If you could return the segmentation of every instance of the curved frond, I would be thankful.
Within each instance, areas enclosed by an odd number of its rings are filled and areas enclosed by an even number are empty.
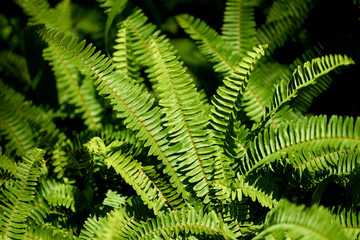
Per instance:
[[[126,201],[126,197],[121,195],[118,193],[114,191],[110,190],[108,190],[106,194],[106,198],[104,199],[103,204],[105,206],[109,206],[114,208],[115,209],[119,208],[120,206],[124,206]]]
[[[288,83],[284,81],[280,82],[275,92],[274,98],[266,112],[264,119],[260,125],[265,123],[277,112],[283,107],[294,99],[305,89],[312,86],[313,84],[317,83],[318,78],[341,66],[345,66],[349,65],[354,64],[354,61],[346,55],[327,55],[320,58],[316,58],[311,61],[306,62],[303,67],[298,66],[293,73],[293,80]]]
[[[205,111],[201,103],[200,96],[190,76],[186,74],[186,70],[174,54],[166,45],[154,40],[150,46],[150,48],[153,53],[154,66],[150,75],[156,80],[160,98],[159,105],[163,107],[162,111],[166,116],[162,119],[165,126],[169,127],[169,133],[171,146],[182,145],[180,149],[172,155],[168,155],[169,159],[184,168],[189,182],[195,184],[193,188],[198,197],[203,197],[210,192],[211,170],[210,162],[215,150],[206,129],[208,119],[203,117]]]
[[[69,240],[73,239],[73,237],[52,225],[48,224],[40,224],[42,225],[35,226],[31,225],[28,227],[23,239],[48,239],[65,240]]]
[[[171,212],[157,216],[156,221],[155,219],[151,219],[139,226],[132,235],[132,239],[159,239],[163,238],[167,239],[178,236],[181,232],[193,234],[221,236],[226,239],[235,239],[242,235],[236,224],[233,228],[230,228],[228,224],[224,223],[223,219],[213,211],[207,214],[201,210],[197,211],[194,209],[187,210],[183,207],[182,210],[171,211]]]
[[[256,30],[255,28],[256,24],[254,18],[254,6],[258,5],[257,0],[248,1],[234,0],[227,0],[224,15],[224,23],[222,27],[222,35],[223,39],[227,40],[241,55],[240,56],[246,55],[247,52],[252,50],[252,48],[256,43],[256,37],[255,39]]]
[[[138,228],[140,224],[135,220],[135,217],[129,217],[124,208],[119,208],[114,210],[107,214],[107,216],[102,223],[101,228],[96,232],[97,238],[95,239],[104,240],[121,239],[125,240],[130,239],[132,233]]]
[[[355,239],[359,237],[360,235],[360,213],[354,209],[338,208],[339,209],[334,208],[332,211],[336,218],[340,223],[344,232],[348,235],[348,239]]]
[[[252,171],[266,164],[280,159],[285,155],[305,149],[309,151],[320,148],[330,149],[330,151],[349,149],[355,149],[359,147],[360,143],[360,118],[344,117],[333,116],[328,120],[326,116],[315,116],[287,124],[280,125],[278,129],[271,125],[256,137],[254,143],[249,147],[251,156],[244,160],[243,167]]]
[[[256,187],[256,185],[249,183],[245,181],[244,177],[241,176],[235,179],[234,179],[232,184],[228,187],[221,184],[214,183],[214,187],[217,191],[216,195],[218,196],[220,200],[225,201],[232,201],[236,200],[241,201],[246,197],[251,198],[251,200],[255,202],[259,202],[263,207],[273,208],[278,202],[273,196],[266,193],[260,189]]]
[[[210,62],[216,63],[214,67],[216,72],[220,72],[226,74],[231,71],[234,71],[234,67],[240,59],[240,55],[235,49],[235,45],[234,47],[221,37],[216,31],[211,28],[205,23],[199,19],[195,19],[194,17],[187,14],[177,15],[176,19],[180,25],[184,30],[198,45],[200,52],[206,56]]]
[[[309,0],[297,0],[289,1],[281,0],[277,0],[272,3],[272,5],[269,10],[266,17],[266,23],[269,23],[279,21],[285,18],[290,18],[288,17],[297,18],[301,18],[303,13],[308,11],[311,6],[311,1]]]
[[[274,209],[270,211],[266,217],[263,231],[258,234],[253,240],[264,239],[269,235],[273,235],[275,239],[287,236],[289,239],[304,239],[308,240],[315,239],[346,239],[346,235],[339,223],[335,221],[334,217],[323,207],[315,205],[309,208],[305,208],[305,205],[298,206],[282,199]]]
[[[161,120],[161,112],[158,106],[154,106],[154,99],[150,98],[150,94],[144,91],[144,88],[134,83],[133,80],[129,79],[123,74],[117,71],[113,71],[114,67],[111,63],[111,61],[99,52],[94,53],[96,49],[91,44],[85,47],[85,41],[78,43],[77,40],[71,37],[65,37],[57,31],[43,29],[41,33],[45,40],[53,43],[63,56],[72,61],[80,70],[84,74],[95,79],[99,93],[110,99],[114,109],[119,113],[120,117],[125,119],[124,124],[129,128],[136,132],[136,138],[146,141],[144,147],[150,146],[149,154],[155,154],[166,165],[165,172],[171,176],[170,182],[186,197],[187,193],[179,175],[172,163],[168,160],[167,156],[173,149],[168,147],[165,137],[167,136],[167,130],[162,127]]]
[[[69,103],[76,107],[75,113],[80,113],[86,124],[90,129],[98,130],[101,126],[101,116],[102,108],[96,98],[95,91],[91,79],[87,78],[83,79],[82,84],[80,84],[80,74],[76,66],[71,63],[68,59],[64,58],[56,48],[49,42],[49,47],[44,50],[43,55],[44,58],[49,61],[56,78],[57,89],[59,98],[59,104]]]
[[[112,167],[129,185],[133,187],[133,188],[147,206],[154,211],[155,214],[159,214],[166,205],[172,209],[181,208],[184,204],[183,200],[177,192],[171,186],[162,179],[152,166],[144,166],[130,155],[127,154],[118,149],[123,143],[115,142],[106,147],[100,138],[94,137],[87,145],[87,147],[91,153],[103,156],[104,160],[103,160],[108,168]]]
[[[32,86],[32,80],[29,73],[25,58],[10,51],[1,51],[0,54],[0,66],[3,66],[5,71],[7,75],[13,76],[25,82],[30,86],[34,87],[36,86]]]
[[[45,152],[39,149],[35,149],[29,152],[29,154],[24,156],[22,161],[18,165],[13,183],[14,184],[7,187],[7,188],[3,193],[5,197],[4,201],[1,202],[0,207],[2,209],[2,213],[0,217],[0,231],[3,236],[12,239],[22,239],[27,227],[25,223],[32,205],[28,203],[34,198],[35,190],[40,173],[39,170],[39,165],[43,159]]]

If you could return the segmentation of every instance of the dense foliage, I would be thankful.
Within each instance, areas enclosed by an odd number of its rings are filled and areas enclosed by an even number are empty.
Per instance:
[[[79,1],[13,0],[10,11],[0,14],[1,51],[0,58],[0,239],[308,239],[357,239],[360,235],[360,151],[359,98],[351,96],[358,92],[353,86],[359,75],[360,47],[360,5],[359,1],[287,0],[241,0],[213,1],[147,1],[113,0]],[[203,5],[214,6],[209,10],[201,9]]]

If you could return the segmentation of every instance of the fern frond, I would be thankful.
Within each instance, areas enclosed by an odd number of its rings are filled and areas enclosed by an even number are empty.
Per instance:
[[[291,239],[308,239],[306,240],[315,239],[346,239],[346,235],[339,223],[335,221],[334,217],[324,208],[320,206],[314,205],[306,209],[304,205],[298,206],[282,199],[275,208],[270,211],[266,217],[263,230],[253,240],[264,239],[269,235],[273,235],[276,239],[286,236]]]
[[[114,42],[118,43],[114,46],[115,51],[113,54],[113,61],[116,69],[124,72],[128,75],[127,76],[133,79],[138,83],[143,82],[143,78],[140,75],[140,68],[136,62],[135,61],[135,57],[133,53],[133,51],[131,47],[132,41],[131,43],[129,29],[125,27],[121,27],[118,31],[117,33],[117,37]]]
[[[93,240],[97,238],[97,234],[103,227],[106,220],[106,218],[105,217],[101,217],[99,218],[95,216],[91,217],[89,217],[86,219],[82,229],[81,230],[79,237],[79,239],[84,240]]]
[[[153,71],[150,75],[156,79],[160,98],[159,105],[163,107],[162,112],[166,115],[163,119],[165,126],[169,127],[170,142],[175,146],[181,143],[182,147],[173,155],[168,155],[168,158],[183,167],[189,182],[194,184],[193,188],[198,197],[203,197],[210,192],[211,170],[210,161],[214,153],[215,149],[206,130],[206,126],[208,119],[203,117],[205,110],[202,105],[200,99],[200,94],[197,92],[193,81],[187,73],[182,64],[173,53],[165,44],[154,40],[150,46],[150,48],[153,53],[154,66]]]
[[[281,16],[288,15],[285,17],[280,17],[275,21],[270,22],[262,25],[257,31],[256,37],[259,44],[269,44],[269,53],[272,53],[276,48],[284,46],[287,39],[295,33],[302,25],[305,21],[312,7],[311,1],[301,1],[301,7],[296,8],[292,7],[287,8],[289,11],[284,14],[281,13],[277,16]],[[280,0],[281,4],[279,5],[284,5],[288,6],[297,4],[293,4],[294,1],[286,1]]]
[[[155,214],[159,214],[164,206],[165,205],[173,209],[182,207],[184,204],[183,200],[177,192],[168,184],[162,179],[152,166],[142,166],[140,162],[132,158],[132,156],[122,152],[119,148],[123,143],[115,142],[106,147],[100,138],[95,137],[87,144],[87,148],[94,154],[99,154],[103,156],[105,164],[108,168],[112,167],[125,181],[127,183],[134,189],[148,207],[153,210]]]
[[[164,164],[166,168],[163,171],[171,176],[170,182],[185,196],[187,195],[184,184],[172,163],[168,160],[167,156],[173,149],[168,147],[167,142],[165,138],[168,130],[164,129],[161,124],[161,111],[156,105],[154,108],[154,99],[151,99],[149,94],[144,91],[143,87],[136,84],[130,79],[126,78],[126,76],[118,71],[114,72],[112,71],[114,67],[108,58],[98,52],[94,53],[96,49],[91,44],[85,47],[85,41],[78,43],[76,39],[71,38],[66,38],[57,31],[49,30],[42,30],[41,33],[45,40],[53,43],[59,51],[77,65],[81,72],[95,79],[98,86],[98,90],[101,95],[105,95],[110,101],[114,108],[124,120],[124,124],[129,128],[136,132],[136,138],[146,141],[144,147],[150,146],[149,154],[155,154]]]
[[[272,3],[272,4],[266,16],[266,22],[267,24],[273,22],[280,21],[285,18],[289,18],[290,17],[299,19],[299,18],[303,17],[302,15],[303,13],[308,11],[308,10],[311,6],[311,1],[307,0],[297,0],[291,1],[277,0]]]
[[[64,32],[72,32],[72,7],[71,0],[63,0],[57,4],[54,9],[54,13],[56,17],[56,25],[58,29]]]
[[[124,20],[123,24],[130,32],[130,41],[132,41],[131,47],[135,56],[137,61],[143,66],[152,66],[151,58],[152,53],[150,47],[151,39],[155,38],[159,41],[169,46],[169,40],[163,35],[161,33],[153,23],[147,23],[148,19],[140,9],[138,9],[131,14],[128,18]]]
[[[32,206],[30,210],[29,209],[28,222],[33,223],[35,223],[35,225],[40,225],[45,224],[45,220],[48,216],[50,212],[50,209],[48,205],[41,195],[37,192],[35,197],[32,203],[31,202]],[[29,224],[30,223],[26,224],[29,225]]]
[[[234,67],[239,60],[240,55],[235,49],[235,45],[234,47],[221,37],[216,31],[211,28],[205,23],[199,19],[195,19],[194,17],[187,14],[183,14],[175,17],[179,24],[190,37],[196,42],[201,53],[206,56],[209,61],[216,63],[214,67],[216,72],[220,72],[226,74],[231,71],[234,71]]]
[[[106,198],[104,199],[103,204],[105,206],[109,206],[114,208],[115,209],[119,208],[121,206],[125,205],[126,199],[127,198],[114,191],[110,190],[108,190],[106,194]]]
[[[95,91],[91,79],[87,78],[83,79],[82,84],[80,84],[80,75],[75,65],[74,65],[67,59],[63,58],[58,50],[49,42],[49,47],[44,50],[43,55],[44,59],[49,61],[56,78],[57,89],[59,98],[59,104],[69,103],[76,107],[75,113],[80,113],[85,121],[85,124],[91,129],[97,130],[101,128],[101,116],[102,108],[96,98]]]
[[[41,194],[48,204],[54,207],[64,207],[68,209],[71,209],[74,213],[75,211],[75,200],[76,188],[73,186],[69,184],[60,183],[53,180],[49,180],[45,181],[41,181]]]
[[[28,203],[34,198],[35,190],[39,176],[39,165],[43,159],[45,152],[39,149],[35,149],[28,154],[23,157],[23,162],[19,162],[13,183],[13,185],[9,186],[3,193],[6,198],[0,205],[3,214],[0,217],[0,231],[3,236],[13,239],[22,239],[26,229],[26,225],[25,222],[32,206]]]
[[[264,132],[259,134],[249,148],[249,153],[251,156],[244,160],[243,167],[252,171],[267,163],[275,161],[285,155],[288,154],[305,149],[309,151],[320,148],[330,149],[330,151],[349,149],[356,149],[360,143],[360,118],[344,117],[333,116],[328,120],[326,116],[313,116],[315,117],[305,118],[299,121],[281,125],[277,129],[272,125],[264,130]]]
[[[28,227],[23,239],[30,239],[28,240],[35,239],[48,239],[69,240],[73,239],[73,237],[52,225],[48,224],[44,224],[36,226],[32,225],[28,226]]]
[[[238,227],[230,228],[228,224],[224,223],[223,219],[213,211],[207,214],[202,211],[204,210],[197,211],[194,209],[187,210],[183,208],[180,210],[172,211],[168,213],[157,216],[156,221],[155,219],[151,219],[141,225],[136,229],[131,239],[162,239],[160,238],[169,239],[181,235],[181,232],[199,235],[220,236],[226,239],[235,239],[242,235]]]
[[[58,23],[56,14],[54,9],[50,7],[50,4],[45,0],[30,0],[26,1],[22,0],[15,0],[15,1],[23,10],[29,17],[28,21],[28,25],[31,26],[44,24],[48,27],[53,28],[57,28],[59,27],[57,23]]]
[[[314,84],[317,83],[318,78],[341,66],[345,66],[349,65],[354,64],[354,61],[346,55],[327,55],[320,58],[314,58],[311,62],[306,62],[303,67],[298,66],[293,73],[293,80],[287,84],[285,81],[280,82],[275,92],[274,98],[266,112],[264,119],[260,126],[266,122],[277,112],[283,107],[298,96],[300,92]]]
[[[110,240],[115,239],[121,239],[125,240],[130,239],[132,233],[138,228],[140,224],[135,220],[135,217],[131,217],[126,213],[125,208],[119,208],[107,214],[107,216],[97,233],[98,239]]]
[[[333,208],[332,211],[333,214],[341,225],[343,230],[347,235],[349,240],[350,239],[355,239],[359,237],[360,235],[360,216],[359,212],[354,209],[338,208]]]
[[[253,46],[256,45],[256,40],[255,36],[256,32],[255,28],[256,24],[254,20],[254,8],[257,4],[257,0],[248,1],[234,0],[227,0],[224,15],[224,22],[222,28],[222,35],[223,39],[227,40],[234,48],[234,49],[240,53],[240,56],[244,56],[249,51],[251,51]]]
[[[278,202],[271,193],[270,195],[258,188],[253,184],[251,184],[245,181],[244,177],[241,176],[233,180],[233,181],[230,187],[221,184],[215,183],[214,187],[217,191],[216,195],[223,201],[233,201],[235,200],[242,201],[244,197],[249,197],[252,201],[260,203],[264,207],[273,208]]]
[[[14,53],[10,51],[1,51],[0,54],[0,65],[4,67],[4,69],[8,75],[13,76],[25,82],[30,86],[34,87],[29,73],[25,58],[22,56]]]

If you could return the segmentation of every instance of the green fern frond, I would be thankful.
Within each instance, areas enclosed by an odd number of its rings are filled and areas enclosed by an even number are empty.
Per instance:
[[[298,19],[303,17],[303,13],[309,11],[307,10],[313,6],[310,5],[312,1],[306,0],[297,0],[289,1],[281,0],[277,0],[272,3],[272,4],[267,14],[266,19],[266,23],[268,24],[269,23],[283,20],[285,18],[289,18],[289,17]]]
[[[75,112],[80,113],[85,122],[86,125],[91,129],[97,130],[101,128],[101,117],[102,108],[96,98],[95,91],[91,79],[85,77],[80,85],[80,75],[76,66],[71,63],[68,59],[64,58],[56,48],[50,43],[48,48],[43,51],[43,58],[49,61],[56,78],[57,89],[59,98],[59,104],[68,103],[75,106]]]
[[[32,225],[29,225],[23,239],[48,239],[65,240],[69,240],[74,239],[73,237],[52,225],[48,224],[44,224],[36,226]]]
[[[135,61],[135,57],[133,53],[133,51],[131,47],[132,41],[131,43],[129,29],[125,27],[121,27],[118,31],[117,33],[117,37],[114,42],[118,43],[114,46],[115,51],[113,54],[113,61],[116,69],[124,72],[128,75],[127,76],[133,79],[138,83],[139,83],[143,82],[143,78],[140,75],[140,68],[136,62]]]
[[[48,204],[54,207],[64,207],[68,209],[71,209],[74,213],[75,211],[75,200],[76,188],[73,186],[69,184],[60,183],[53,180],[50,180],[46,181],[41,181],[41,194]]]
[[[126,240],[130,238],[132,233],[138,228],[140,224],[136,221],[135,217],[131,217],[126,213],[125,208],[119,208],[107,214],[107,216],[101,227],[96,234],[98,235],[97,239],[105,240],[120,239]]]
[[[39,176],[40,176],[39,167],[45,153],[43,150],[35,149],[28,154],[23,157],[23,161],[18,164],[17,170],[13,181],[13,185],[9,186],[3,193],[6,198],[2,201],[0,205],[2,213],[0,217],[0,231],[3,236],[13,239],[22,239],[26,229],[26,225],[25,222],[32,207],[29,202],[34,198],[35,190]]]
[[[360,216],[359,212],[355,209],[337,208],[333,208],[332,211],[333,214],[341,225],[343,230],[347,235],[349,240],[350,239],[355,239],[359,237],[360,235]]]
[[[345,66],[349,65],[354,64],[354,61],[346,55],[327,55],[320,58],[314,58],[311,62],[306,62],[303,67],[298,66],[293,73],[293,80],[287,84],[285,81],[280,82],[277,88],[273,99],[269,107],[266,112],[264,119],[260,125],[266,122],[277,112],[283,107],[294,99],[306,88],[311,86],[317,82],[318,78],[341,66]]]
[[[245,181],[244,177],[241,176],[235,179],[234,179],[230,187],[224,185],[215,183],[214,187],[217,191],[216,195],[218,196],[220,200],[225,201],[233,201],[235,200],[242,201],[244,197],[249,197],[252,201],[260,203],[264,207],[273,208],[278,202],[271,193],[270,195],[258,188],[254,184],[250,184]]]
[[[165,44],[169,44],[169,40],[163,35],[161,33],[153,23],[147,23],[148,19],[140,9],[138,9],[131,14],[128,18],[124,20],[123,24],[130,32],[130,41],[132,41],[131,47],[135,56],[137,61],[143,66],[147,67],[152,66],[151,58],[152,53],[150,47],[151,39],[156,38],[159,42],[163,42]]]
[[[58,23],[56,14],[54,9],[50,7],[50,4],[45,0],[26,0],[28,1],[20,0],[15,0],[15,1],[23,10],[29,17],[28,21],[28,25],[31,26],[44,24],[48,27],[55,28],[60,27],[56,24]]]
[[[54,9],[54,13],[56,17],[56,25],[58,29],[64,32],[72,32],[72,7],[71,0],[63,0],[57,4]]]
[[[154,63],[153,71],[150,75],[156,79],[158,91],[160,95],[159,105],[163,107],[162,112],[166,115],[163,119],[165,127],[169,127],[170,142],[174,146],[181,144],[182,146],[174,155],[168,155],[168,158],[176,162],[183,167],[189,182],[194,184],[194,189],[198,197],[203,197],[210,192],[211,170],[210,162],[215,150],[206,130],[206,126],[208,119],[203,117],[205,110],[202,105],[200,100],[200,96],[196,89],[192,79],[190,78],[182,64],[168,47],[162,43],[154,40],[150,46],[152,52]]]
[[[196,42],[201,53],[206,56],[209,61],[216,63],[214,67],[216,72],[220,72],[226,74],[231,71],[234,71],[234,67],[240,59],[240,55],[235,49],[235,47],[230,44],[219,35],[216,31],[211,28],[205,23],[199,19],[195,19],[194,17],[187,14],[177,15],[176,18],[179,24],[190,37]]]
[[[335,221],[334,217],[325,208],[315,205],[306,209],[304,205],[298,206],[282,199],[274,209],[270,211],[266,217],[263,231],[258,234],[253,240],[264,239],[269,235],[273,235],[277,239],[286,236],[292,239],[334,239],[346,239],[346,235],[339,223]]]
[[[251,156],[244,160],[242,167],[251,171],[256,169],[267,163],[273,162],[287,154],[306,149],[310,151],[320,148],[330,149],[330,151],[349,149],[356,149],[360,143],[360,118],[344,117],[333,116],[328,120],[326,116],[314,116],[316,117],[305,118],[299,121],[281,125],[277,129],[272,125],[266,129],[256,137],[254,142],[249,148],[249,152]]]
[[[254,7],[258,4],[256,0],[251,1],[231,0],[227,0],[224,15],[224,23],[222,27],[222,35],[223,39],[227,40],[241,55],[239,56],[244,56],[249,51],[251,51],[253,46],[256,45],[256,37],[255,39],[256,30],[255,28],[256,24],[254,20]]]
[[[171,176],[170,182],[177,188],[177,190],[186,196],[185,186],[173,165],[167,158],[168,152],[175,150],[172,148],[168,148],[167,142],[165,138],[168,130],[164,129],[161,124],[161,111],[156,105],[154,108],[154,99],[151,99],[149,94],[143,90],[144,88],[136,84],[122,73],[113,71],[114,67],[111,63],[111,61],[99,52],[94,53],[96,49],[91,44],[85,47],[85,40],[77,44],[77,40],[70,37],[65,37],[57,31],[49,30],[42,30],[41,34],[46,41],[52,42],[61,53],[63,55],[77,65],[81,72],[95,79],[98,86],[99,93],[109,99],[114,108],[124,120],[124,124],[129,128],[136,132],[136,138],[146,141],[144,147],[150,146],[149,154],[155,154],[163,162],[166,167],[164,172]]]
[[[126,201],[126,197],[121,195],[118,193],[114,191],[110,190],[108,190],[106,194],[106,198],[104,199],[103,204],[105,206],[109,206],[115,209],[119,208],[120,206],[124,206]]]
[[[289,37],[293,35],[304,23],[312,7],[311,1],[301,1],[301,6],[296,8],[295,9],[296,4],[292,3],[295,1],[286,1],[280,0],[278,4],[274,4],[275,6],[279,5],[283,6],[280,12],[284,12],[284,6],[287,6],[289,11],[287,11],[284,13],[277,14],[276,21],[272,21],[268,23],[262,25],[257,31],[256,37],[259,44],[269,44],[269,53],[272,53],[276,48],[284,46]],[[277,12],[275,8],[273,8],[275,12],[274,16]]]
[[[8,141],[5,146],[6,148],[7,155],[10,156],[12,151],[16,151],[17,156],[21,156],[28,153],[35,148],[35,141],[33,138],[33,132],[31,128],[26,121],[23,116],[24,112],[28,112],[28,108],[30,103],[25,101],[24,97],[17,93],[12,89],[7,86],[0,80],[0,98],[2,103],[0,107],[0,134]]]
[[[28,69],[25,58],[22,56],[14,53],[10,51],[1,51],[0,54],[0,66],[3,66],[6,73],[7,74],[11,76],[15,77],[23,81],[29,85],[30,86],[34,87]]]
[[[32,206],[30,210],[29,211],[28,218],[28,222],[33,223],[37,224],[35,225],[40,225],[45,224],[45,221],[48,216],[50,212],[50,209],[48,205],[41,195],[37,192],[35,197],[31,204]],[[26,224],[29,225],[29,224],[30,223]]]
[[[93,240],[97,238],[97,235],[103,227],[106,220],[106,217],[100,217],[92,216],[94,217],[89,217],[86,219],[82,229],[79,235],[79,239],[84,240]]]
[[[183,232],[186,234],[214,236],[220,236],[226,239],[235,239],[241,235],[240,229],[236,225],[234,228],[230,228],[228,224],[224,223],[223,219],[213,211],[207,214],[202,211],[204,210],[197,211],[193,209],[187,210],[183,208],[180,210],[172,211],[168,213],[157,216],[156,221],[155,219],[151,219],[139,226],[132,235],[132,239],[140,240],[141,239],[170,239],[178,236]]]
[[[160,214],[163,207],[166,205],[172,209],[181,208],[184,204],[183,200],[177,192],[172,187],[159,177],[159,175],[152,166],[142,166],[140,162],[132,158],[132,156],[122,152],[119,148],[123,143],[115,142],[106,147],[100,138],[95,137],[87,145],[87,147],[92,154],[100,154],[105,158],[103,160],[108,168],[112,167],[125,181],[127,183],[134,189],[148,207],[153,210],[155,214]]]

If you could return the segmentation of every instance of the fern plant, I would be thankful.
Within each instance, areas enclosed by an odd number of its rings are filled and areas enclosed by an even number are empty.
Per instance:
[[[37,43],[35,49],[48,66],[32,69],[32,61],[19,53],[19,35],[2,33],[1,38],[8,40],[8,49],[1,52],[0,111],[1,154],[0,159],[0,239],[276,239],[357,239],[360,234],[359,209],[360,117],[317,114],[308,111],[313,101],[330,87],[331,83],[353,69],[359,57],[358,42],[333,52],[334,42],[324,42],[310,48],[289,64],[278,62],[276,54],[304,31],[308,18],[324,2],[301,0],[292,1],[226,0],[223,23],[219,33],[198,17],[185,13],[174,16],[172,23],[189,36],[187,43],[198,48],[198,52],[207,60],[216,82],[212,94],[202,88],[206,80],[196,76],[191,67],[184,63],[181,49],[155,25],[150,22],[144,12],[129,0],[98,0],[95,7],[88,11],[79,3],[63,0],[55,6],[44,0],[14,0],[28,18],[25,35]],[[37,94],[52,83],[56,103],[40,104]],[[264,20],[256,20],[259,9],[263,10]],[[9,21],[1,21],[3,29],[9,29]],[[349,0],[352,7],[358,3]],[[24,39],[24,45],[32,44]]]

